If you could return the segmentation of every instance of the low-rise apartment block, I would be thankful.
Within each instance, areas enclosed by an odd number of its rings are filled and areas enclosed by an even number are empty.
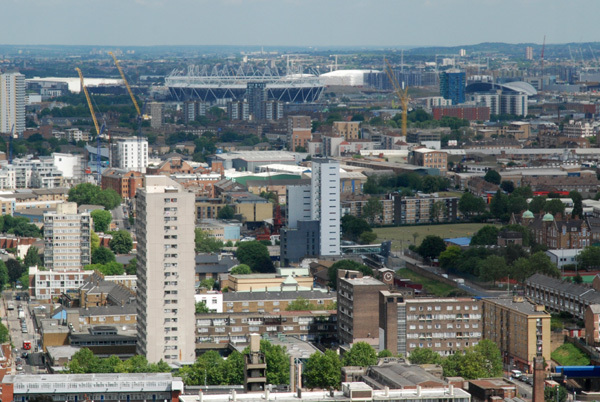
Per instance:
[[[534,358],[538,353],[542,355],[546,361],[550,361],[551,357],[550,336],[550,314],[546,312],[544,306],[540,304],[534,304],[520,296],[516,296],[511,299],[483,299],[483,338],[493,341],[499,348],[506,364],[524,371],[531,372]]]
[[[270,291],[265,292],[265,291],[238,292],[229,292],[223,293],[223,311],[227,313],[250,313],[273,314],[278,314],[286,311],[289,305],[299,299],[303,299],[319,308],[325,308],[328,306],[333,306],[336,301],[336,294],[333,292],[328,292],[317,290],[283,291],[284,292]]]
[[[441,197],[434,194],[420,194],[410,197],[404,197],[394,193],[391,197],[394,203],[394,224],[399,225],[456,221],[459,215],[458,206],[459,197]]]
[[[392,292],[386,291],[379,291],[379,350],[388,349],[394,354],[401,354],[407,356],[416,348],[429,348],[443,356],[449,355],[475,345],[482,339],[482,301],[470,298],[425,298],[407,299],[402,292]]]
[[[298,337],[302,340],[312,342],[318,342],[335,338],[337,331],[337,317],[334,311],[284,311],[274,314],[252,313],[196,314],[197,343],[217,344],[222,343],[248,343],[250,334],[257,333],[273,337],[277,337],[281,334]]]

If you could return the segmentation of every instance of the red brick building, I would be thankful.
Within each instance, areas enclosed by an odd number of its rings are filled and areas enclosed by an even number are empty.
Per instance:
[[[101,184],[103,190],[108,189],[112,189],[118,193],[123,198],[132,199],[136,194],[137,189],[143,187],[144,176],[142,173],[135,171],[128,171],[111,168],[112,169],[107,169],[103,172]]]
[[[454,117],[471,121],[488,121],[490,118],[490,108],[481,106],[456,105],[454,106],[440,106],[432,108],[433,116],[434,120],[441,120],[443,116]]]

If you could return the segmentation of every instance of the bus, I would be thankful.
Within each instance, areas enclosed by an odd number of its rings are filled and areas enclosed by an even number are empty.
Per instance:
[[[32,346],[32,345],[31,341],[23,341],[23,349],[26,350],[31,350]]]

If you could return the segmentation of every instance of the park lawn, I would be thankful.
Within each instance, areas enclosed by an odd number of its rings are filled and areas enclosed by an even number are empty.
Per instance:
[[[561,346],[551,353],[551,358],[558,363],[563,366],[585,366],[590,364],[590,358],[580,350],[574,345],[569,343],[566,343]]]
[[[409,279],[414,282],[423,285],[423,287],[428,293],[436,296],[441,297],[457,296],[465,294],[463,291],[445,283],[444,283],[427,278],[414,272],[407,268],[403,268],[396,271],[398,276],[405,279]]]
[[[413,243],[414,239],[413,234],[417,233],[418,235],[416,243],[418,246],[427,235],[435,235],[444,238],[469,237],[472,236],[480,229],[487,224],[481,223],[462,223],[458,224],[425,225],[378,228],[373,229],[377,235],[379,241],[392,240],[392,250],[400,250],[401,247],[406,248]]]

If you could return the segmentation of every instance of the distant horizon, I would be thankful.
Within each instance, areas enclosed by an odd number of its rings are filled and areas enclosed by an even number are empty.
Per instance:
[[[597,0],[573,0],[567,3],[559,0],[379,0],[375,2],[360,0],[107,0],[62,0],[58,1],[38,0],[16,1],[2,1],[3,15],[7,16],[0,27],[0,39],[9,46],[112,46],[116,47],[187,46],[297,47],[322,49],[339,48],[396,48],[473,46],[466,43],[542,44],[545,36],[547,44],[582,43],[600,39],[596,18],[599,7]],[[48,45],[40,44],[40,37]]]
[[[45,44],[41,43],[37,44],[16,44],[0,43],[0,47],[71,47],[75,48],[79,47],[122,48],[157,48],[176,47],[205,48],[255,48],[260,50],[260,48],[270,49],[277,48],[291,48],[314,49],[317,51],[320,49],[361,49],[378,50],[393,49],[406,50],[422,48],[454,48],[471,47],[489,44],[495,44],[532,46],[543,46],[543,43],[527,42],[488,41],[469,44],[447,45],[410,45],[394,46],[372,45],[322,45],[318,46],[314,45],[255,45],[233,44],[164,44],[160,45],[102,44]],[[567,42],[545,43],[545,46],[556,46],[592,44],[600,44],[600,41]]]

